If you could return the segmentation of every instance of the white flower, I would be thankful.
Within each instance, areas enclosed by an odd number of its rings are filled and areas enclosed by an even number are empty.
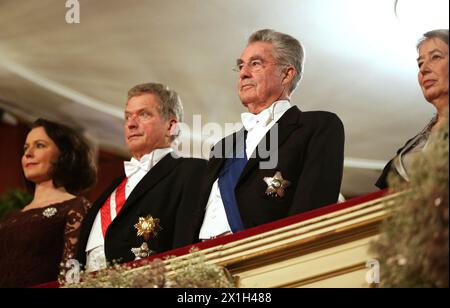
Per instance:
[[[405,266],[407,263],[407,259],[404,257],[400,256],[397,260],[398,260],[398,265],[401,266]]]
[[[434,203],[436,207],[439,207],[442,203],[442,198],[436,198]]]

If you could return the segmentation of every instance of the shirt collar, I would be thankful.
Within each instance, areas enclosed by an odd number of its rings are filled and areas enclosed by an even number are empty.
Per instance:
[[[147,172],[151,170],[158,162],[168,154],[174,151],[172,148],[164,148],[162,149],[157,149],[148,154],[142,156],[140,160],[133,157],[130,161],[124,162],[125,173],[128,178],[140,170]]]
[[[156,149],[150,153],[143,155],[140,160],[138,160],[133,157],[132,160],[134,159],[142,163],[150,162],[150,167],[151,167],[155,166],[158,162],[168,154],[174,151],[173,148],[164,148],[160,149]]]
[[[241,113],[241,119],[244,126],[247,131],[251,130],[256,126],[260,126],[267,127],[270,123],[278,121],[288,109],[290,109],[292,106],[290,102],[286,100],[282,100],[275,102],[269,107],[262,111],[258,114],[246,113]]]

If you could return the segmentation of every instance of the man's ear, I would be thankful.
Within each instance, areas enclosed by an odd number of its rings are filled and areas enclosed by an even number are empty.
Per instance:
[[[287,86],[291,84],[294,78],[296,71],[294,67],[292,66],[288,66],[285,70],[283,74],[282,84],[283,86]]]
[[[174,118],[171,118],[169,122],[169,128],[168,133],[169,131],[169,136],[178,136],[179,134],[180,128],[179,130],[179,125],[178,121]]]

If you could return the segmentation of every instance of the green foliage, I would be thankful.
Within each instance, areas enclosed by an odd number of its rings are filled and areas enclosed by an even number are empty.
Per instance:
[[[16,210],[20,210],[32,201],[32,196],[23,190],[17,189],[11,190],[10,188],[4,195],[0,197],[0,218],[4,216],[12,211]]]
[[[410,173],[411,183],[407,184],[394,177],[389,178],[390,189],[397,192],[408,191],[397,199],[392,209],[390,218],[386,220],[382,226],[380,240],[371,247],[379,256],[381,275],[381,287],[449,287],[449,197],[448,193],[449,177],[449,148],[448,135],[449,131],[448,123],[437,132],[432,134],[429,144],[421,156],[417,158]]]

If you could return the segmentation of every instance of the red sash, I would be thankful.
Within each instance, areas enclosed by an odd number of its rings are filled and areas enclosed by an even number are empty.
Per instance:
[[[102,232],[105,239],[106,232],[108,228],[112,221],[111,214],[111,197],[112,193],[106,201],[102,207],[100,211],[101,215],[101,220]],[[128,178],[126,177],[118,187],[117,187],[115,191],[115,195],[116,211],[115,216],[117,216],[122,208],[126,200],[125,189],[127,182]]]

